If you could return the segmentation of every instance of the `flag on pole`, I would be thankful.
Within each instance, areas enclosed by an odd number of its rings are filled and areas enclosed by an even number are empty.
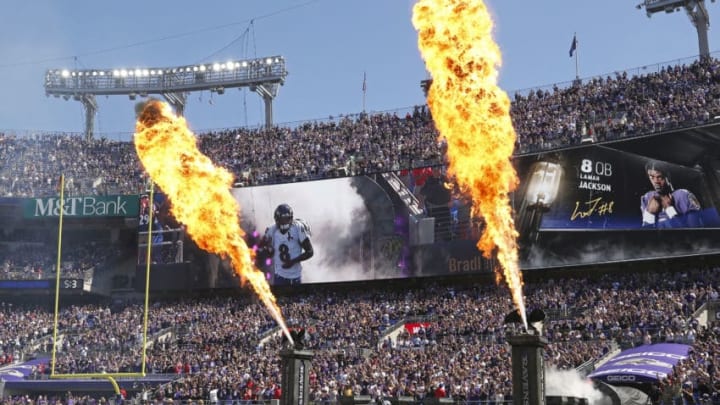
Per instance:
[[[569,52],[569,56],[572,57],[577,48],[577,39],[575,34],[573,37],[573,38]]]
[[[365,92],[366,92],[367,88],[366,79],[366,73],[365,71],[363,76],[362,91]]]

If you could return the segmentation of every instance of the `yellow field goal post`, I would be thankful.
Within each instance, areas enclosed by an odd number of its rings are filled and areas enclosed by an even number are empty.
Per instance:
[[[58,373],[56,369],[57,350],[58,328],[59,305],[61,277],[62,233],[63,229],[65,176],[60,175],[60,192],[58,204],[58,234],[55,290],[52,341],[52,353],[49,379],[73,379],[77,378],[104,379],[111,383],[116,394],[120,394],[120,388],[115,378],[141,378],[146,376],[147,327],[148,321],[151,252],[152,246],[152,232],[147,233],[148,239],[147,243],[146,256],[145,286],[142,331],[141,372],[91,373]],[[154,187],[151,182],[149,189],[149,199],[152,203],[154,196]],[[149,210],[149,223],[152,223],[154,211],[151,206]]]

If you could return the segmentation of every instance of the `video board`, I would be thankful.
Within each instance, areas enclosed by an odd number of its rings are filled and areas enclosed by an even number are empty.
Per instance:
[[[407,228],[403,213],[396,208],[384,189],[370,177],[359,176],[315,181],[232,189],[241,207],[242,226],[251,237],[249,243],[257,248],[265,244],[273,244],[271,254],[259,257],[258,266],[268,274],[268,281],[278,285],[278,277],[282,275],[294,275],[299,272],[284,272],[283,255],[298,256],[302,251],[302,238],[307,237],[310,241],[313,253],[312,257],[301,262],[301,283],[334,282],[405,277],[409,275],[403,253],[407,251]],[[280,205],[285,205],[292,210],[292,227],[285,236],[276,224],[275,213]]]
[[[718,180],[711,165],[685,165],[658,158],[652,146],[639,149],[647,154],[634,153],[620,148],[597,145],[588,145],[544,155],[528,156],[517,159],[516,164],[521,184],[513,199],[523,252],[521,266],[525,269],[540,269],[557,266],[578,265],[716,253],[719,247],[714,242],[720,235],[720,217],[716,208],[720,197]],[[677,150],[676,155],[682,156],[683,150]]]
[[[282,277],[304,284],[410,277],[407,215],[399,205],[393,202],[387,192],[373,177],[356,176],[304,182],[235,188],[230,190],[240,205],[239,219],[248,246],[256,252],[256,267],[265,273],[269,284],[278,285]],[[150,257],[152,266],[151,285],[172,289],[188,287],[199,288],[233,288],[241,284],[228,260],[200,251],[171,214],[171,202],[158,190],[151,205],[148,194],[141,196],[138,225],[138,275],[145,271],[148,240],[148,229],[152,229]],[[292,209],[290,228],[287,232],[281,232],[276,222],[275,212],[281,204]],[[306,238],[313,252],[312,256],[289,269],[283,268],[284,261],[298,257],[304,250],[302,243]],[[152,227],[148,215],[153,209]],[[166,271],[168,278],[162,276]]]
[[[634,148],[648,154],[634,153],[616,146],[588,145],[554,152],[518,157],[514,161],[520,184],[511,197],[520,250],[521,269],[529,270],[709,254],[720,252],[720,221],[716,205],[720,199],[720,184],[712,162],[701,165],[686,165],[657,158],[652,145]],[[468,201],[454,197],[450,203],[451,227],[471,232],[452,232],[449,240],[435,231],[435,236],[412,248],[412,267],[414,276],[491,272],[495,264],[475,248],[483,220],[467,217],[471,209],[458,201]],[[679,134],[675,139],[679,148],[685,147]],[[682,149],[673,152],[680,156],[684,153]],[[702,150],[694,145],[686,149]]]
[[[521,177],[520,202],[522,214],[534,210],[543,212],[539,226],[539,230],[619,230],[685,228],[720,228],[720,218],[704,184],[703,173],[699,170],[600,146],[590,146],[561,152],[549,157],[528,159],[519,162],[518,172]]]

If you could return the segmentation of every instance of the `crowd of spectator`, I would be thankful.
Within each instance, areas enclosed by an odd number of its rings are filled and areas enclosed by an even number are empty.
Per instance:
[[[217,164],[227,168],[234,174],[238,185],[255,185],[396,170],[442,163],[443,147],[426,106],[418,106],[408,111],[350,116],[323,122],[309,122],[298,125],[256,129],[239,128],[199,133],[199,147]],[[622,73],[561,87],[514,94],[511,107],[511,117],[517,133],[516,154],[574,145],[590,138],[597,142],[712,122],[720,113],[720,61],[711,58],[693,63],[665,67],[656,72],[636,75]],[[57,195],[59,174],[66,174],[66,192],[75,195],[103,194],[136,194],[146,190],[147,180],[130,142],[90,139],[75,135],[49,134],[22,137],[0,132],[0,196],[31,197]]]
[[[18,360],[22,359],[22,353],[34,342],[49,334],[52,330],[52,312],[38,307],[19,307],[12,304],[0,301],[0,323],[3,327],[0,330],[0,355],[6,360]]]
[[[108,396],[101,396],[100,398],[90,395],[80,395],[70,392],[60,395],[12,395],[5,398],[0,398],[0,405],[105,405],[110,403]]]
[[[31,280],[54,279],[57,275],[57,235],[42,228],[18,230],[7,233],[0,233],[0,280]],[[79,233],[66,232],[64,239],[60,261],[60,272],[61,278],[74,279],[90,279],[95,271],[103,271],[113,262],[130,254],[120,243],[110,243],[109,234],[101,236],[97,233],[83,231]]]
[[[306,346],[316,353],[310,376],[311,400],[332,401],[351,393],[382,397],[412,396],[419,399],[429,396],[502,402],[512,397],[511,373],[503,319],[512,307],[506,288],[478,284],[434,285],[421,288],[382,288],[340,293],[329,290],[279,297],[289,327],[307,329]],[[268,399],[280,396],[281,374],[278,353],[284,342],[272,319],[256,300],[243,296],[156,301],[149,310],[148,331],[144,329],[142,304],[68,306],[58,313],[57,373],[131,372],[141,370],[144,333],[151,338],[144,365],[149,373],[173,375],[174,381],[151,393],[156,400]],[[720,324],[702,324],[692,315],[703,302],[718,299],[720,284],[718,267],[674,272],[611,274],[600,277],[553,279],[526,285],[527,308],[545,308],[550,314],[543,332],[550,342],[545,352],[546,363],[561,369],[572,369],[597,360],[611,352],[615,346],[626,347],[653,342],[683,342],[693,345],[692,355],[658,386],[659,394],[674,397],[689,395],[695,399],[717,394]],[[404,169],[442,163],[445,153],[426,106],[419,106],[403,113],[366,114],[329,121],[259,129],[231,129],[199,134],[199,147],[216,163],[234,172],[239,187]],[[635,76],[622,73],[567,86],[514,95],[510,113],[518,135],[516,154],[575,145],[588,138],[598,142],[711,122],[720,112],[720,61],[711,59]],[[141,194],[149,183],[130,143],[57,134],[22,137],[0,133],[0,197],[38,197],[58,194],[58,174],[65,174],[67,194]],[[0,364],[16,362],[29,352],[48,352],[54,317],[48,308],[20,306],[0,301]],[[44,239],[2,245],[0,252],[0,278],[48,277],[55,259],[36,248]],[[64,257],[68,274],[79,275],[113,255],[95,246],[79,246]],[[421,319],[424,325],[415,332],[389,333],[408,319]],[[46,363],[34,371],[38,379],[49,371]]]
[[[305,346],[316,353],[310,375],[312,399],[335,400],[346,391],[378,397],[443,395],[457,399],[478,400],[498,400],[511,398],[511,374],[504,318],[512,307],[507,289],[493,285],[463,283],[402,289],[384,288],[341,293],[330,290],[278,298],[290,328],[306,328]],[[547,280],[526,285],[527,308],[544,308],[550,314],[543,332],[550,342],[545,352],[546,363],[561,369],[571,369],[597,360],[617,347],[662,341],[686,342],[695,346],[694,354],[677,374],[715,361],[720,352],[717,325],[702,325],[692,316],[698,305],[717,298],[720,285],[718,267],[690,271],[629,274]],[[154,343],[147,351],[146,372],[172,375],[177,379],[153,393],[154,399],[208,399],[211,392],[220,399],[268,399],[278,394],[281,376],[278,352],[284,343],[273,321],[257,301],[249,297],[214,297],[155,302],[150,309],[148,334]],[[142,304],[129,304],[111,309],[100,305],[66,307],[59,316],[60,343],[56,368],[64,373],[140,371],[142,332]],[[40,340],[51,331],[51,312],[36,308],[19,308],[2,305],[2,351],[18,355],[33,342]],[[413,336],[388,334],[409,319],[423,319],[423,326]]]
[[[577,144],[585,137],[600,141],[651,133],[681,127],[693,126],[708,122],[720,113],[720,87],[718,83],[720,73],[718,61],[711,59],[706,61],[685,65],[668,66],[655,73],[633,76],[624,73],[593,79],[583,84],[561,89],[556,86],[550,91],[535,91],[524,96],[516,95],[511,110],[514,125],[519,135],[518,151],[528,151]]]

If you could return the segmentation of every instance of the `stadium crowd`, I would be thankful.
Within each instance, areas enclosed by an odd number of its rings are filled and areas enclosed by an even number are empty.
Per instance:
[[[52,240],[58,236],[43,229],[30,232],[18,231],[0,236],[0,280],[26,280],[55,278],[57,267],[57,240]],[[102,243],[99,238],[93,238],[85,232],[83,236],[87,240],[81,241],[73,240],[72,235],[67,234],[61,257],[61,278],[76,279],[82,279],[89,278],[94,271],[106,269],[106,264],[127,256],[129,252],[125,251],[119,244]]]
[[[512,306],[505,288],[478,284],[435,284],[418,288],[365,290],[348,292],[316,291],[279,298],[289,327],[307,329],[306,346],[316,353],[311,372],[311,400],[329,403],[351,393],[370,395],[374,398],[410,396],[420,400],[429,396],[500,403],[511,398],[511,373],[506,338],[510,329],[502,323]],[[546,363],[561,369],[573,369],[595,361],[619,348],[661,341],[691,343],[692,353],[658,389],[665,401],[710,398],[720,403],[720,375],[715,366],[720,355],[720,323],[703,324],[692,315],[701,304],[718,298],[720,286],[718,267],[673,272],[639,273],[548,280],[526,285],[527,308],[544,308],[550,315],[542,331],[550,343],[545,351]],[[199,147],[217,163],[233,171],[240,186],[297,181],[425,166],[443,162],[443,148],[426,107],[417,107],[405,114],[384,113],[262,129],[231,129],[200,134]],[[147,349],[146,371],[156,374],[170,374],[176,379],[151,393],[155,400],[267,399],[279,397],[281,333],[258,301],[247,297],[214,297],[155,302],[150,310],[147,333],[153,344]],[[510,112],[518,135],[516,151],[522,153],[577,144],[589,137],[597,142],[710,122],[720,115],[720,61],[711,59],[636,76],[619,74],[572,85],[515,95]],[[58,173],[65,173],[67,192],[74,195],[101,194],[140,194],[148,183],[131,143],[58,134],[23,137],[0,133],[0,195],[4,197],[38,197],[58,194]],[[60,336],[56,369],[62,373],[140,371],[143,305],[129,303],[121,305],[102,304],[64,307],[57,320]],[[0,364],[17,362],[29,353],[48,353],[54,313],[43,307],[14,305],[0,300]],[[0,249],[0,278],[45,277],[52,262],[27,243],[19,245]],[[90,247],[75,250],[67,257],[68,271],[82,272],[109,255]],[[2,398],[1,404],[50,403],[50,398]],[[32,378],[44,378],[50,367],[45,363],[33,370]],[[402,326],[409,320],[420,320],[421,327],[411,332]],[[95,402],[91,399],[73,397],[73,403]]]
[[[709,123],[720,115],[720,62],[712,58],[688,64],[665,67],[656,72],[633,76],[626,73],[592,79],[582,83],[514,95],[511,107],[512,120],[517,132],[516,154],[575,145],[586,139],[602,141]],[[201,133],[198,141],[202,151],[235,174],[237,185],[267,184],[404,169],[442,163],[443,148],[426,107],[419,106],[405,113],[384,113],[340,118],[325,122],[308,122],[295,126],[279,126],[261,129],[231,129]],[[57,195],[59,173],[66,175],[66,191],[72,195],[109,194],[136,194],[146,190],[147,178],[136,156],[132,143],[62,134],[41,134],[22,138],[9,133],[0,133],[0,196],[35,197]]]
[[[278,298],[289,327],[307,329],[305,345],[316,353],[311,372],[311,398],[320,401],[332,401],[349,392],[380,397],[412,396],[418,399],[439,395],[461,400],[502,401],[511,397],[511,375],[504,317],[512,307],[506,288],[489,285],[471,285],[459,283],[401,289],[381,288],[371,291],[301,293]],[[720,286],[718,267],[676,272],[640,273],[546,280],[526,285],[526,300],[529,308],[543,308],[549,313],[543,332],[550,342],[545,353],[547,363],[561,369],[571,369],[597,360],[618,347],[663,341],[686,342],[695,348],[691,357],[673,377],[697,388],[703,379],[693,369],[711,370],[707,378],[717,382],[717,370],[708,367],[720,354],[719,325],[703,325],[693,317],[694,310],[708,300],[717,299]],[[153,343],[147,354],[147,372],[155,374],[173,374],[177,379],[152,393],[156,399],[209,399],[211,394],[219,399],[268,399],[279,395],[280,371],[278,353],[283,343],[278,328],[256,300],[245,297],[214,297],[155,302],[149,312],[149,335]],[[59,317],[59,331],[62,341],[57,358],[57,371],[65,373],[139,371],[142,305],[132,304],[112,308],[99,305],[64,308]],[[46,337],[52,329],[51,312],[38,308],[22,308],[3,304],[1,308],[3,352],[18,358],[32,346],[38,351],[48,350]],[[402,326],[409,319],[421,319],[424,326],[410,334]],[[393,334],[395,328],[405,332]]]

